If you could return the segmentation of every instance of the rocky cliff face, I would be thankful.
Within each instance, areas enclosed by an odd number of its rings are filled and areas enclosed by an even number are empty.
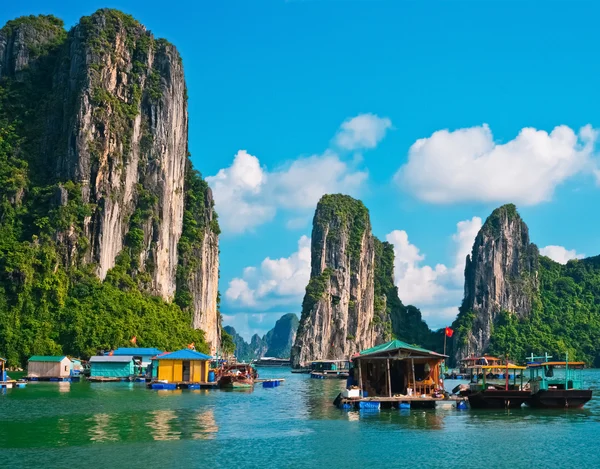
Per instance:
[[[193,170],[188,159],[188,127],[187,94],[181,57],[174,46],[162,39],[157,39],[132,17],[114,10],[100,10],[89,17],[84,17],[67,35],[61,21],[51,17],[28,17],[9,22],[0,33],[0,78],[19,80],[39,69],[36,88],[43,89],[35,129],[39,136],[32,140],[36,156],[30,164],[39,181],[58,187],[53,204],[66,209],[75,199],[82,208],[80,216],[54,233],[66,266],[92,265],[102,280],[114,266],[124,269],[137,281],[139,288],[168,300],[178,299],[182,308],[190,310],[194,327],[203,328],[213,351],[219,346],[220,327],[217,309],[218,281],[218,228],[210,189]]]
[[[281,317],[276,323],[273,329],[269,331],[261,338],[258,334],[254,334],[251,339],[249,344],[237,333],[233,327],[227,325],[223,329],[230,335],[231,335],[236,346],[235,355],[238,360],[247,361],[263,357],[265,356],[283,358],[289,358],[291,348],[294,342],[298,325],[298,319],[295,314],[289,313]]]
[[[338,195],[324,195],[318,205],[314,216],[311,246],[311,277],[303,303],[299,328],[291,354],[293,367],[317,359],[344,359],[355,353],[385,340],[380,327],[374,324],[374,311],[375,241],[372,234],[368,211],[361,202],[348,196]]]
[[[537,247],[530,242],[528,228],[517,212],[515,205],[509,204],[496,209],[488,218],[475,239],[471,255],[467,257],[465,271],[465,294],[458,318],[454,325],[457,333],[453,342],[453,353],[455,361],[470,354],[479,355],[485,351],[489,344],[495,322],[499,314],[504,311],[521,318],[528,316],[532,309],[534,299],[539,289],[538,273],[539,255]]]

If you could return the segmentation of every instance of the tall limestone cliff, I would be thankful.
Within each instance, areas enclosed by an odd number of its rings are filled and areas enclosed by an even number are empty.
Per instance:
[[[292,365],[296,367],[316,359],[344,359],[361,350],[382,342],[390,337],[385,334],[389,328],[379,325],[390,320],[386,314],[387,308],[378,303],[378,310],[384,313],[385,319],[375,320],[375,288],[374,284],[376,240],[372,234],[368,210],[361,202],[345,195],[323,195],[317,206],[313,222],[311,249],[311,276],[302,305],[302,313],[296,339],[291,353]],[[379,303],[383,300],[377,297]]]
[[[501,313],[507,313],[518,319],[529,317],[540,287],[538,278],[539,260],[538,248],[530,242],[528,229],[513,204],[508,204],[497,209],[489,216],[476,237],[471,254],[466,258],[464,297],[459,315],[453,326],[457,332],[453,341],[453,359],[458,360],[464,356],[474,354],[478,355],[487,350],[497,321]]]
[[[190,313],[190,324],[203,330],[213,352],[219,344],[220,322],[217,309],[218,283],[218,227],[211,191],[198,173],[194,171],[188,157],[188,126],[187,93],[181,57],[174,46],[163,39],[157,39],[136,20],[118,11],[105,9],[83,18],[67,34],[61,21],[51,16],[25,17],[8,22],[0,31],[0,97],[3,101],[4,127],[19,133],[19,155],[26,159],[28,184],[12,198],[18,203],[35,198],[40,211],[64,215],[58,224],[55,219],[34,221],[33,236],[38,227],[49,232],[66,269],[90,266],[101,280],[107,278],[112,269],[124,270],[142,291],[176,303]]]

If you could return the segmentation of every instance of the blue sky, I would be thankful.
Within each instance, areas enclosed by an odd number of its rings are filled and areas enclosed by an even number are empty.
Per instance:
[[[377,1],[318,1],[120,2],[35,1],[6,3],[0,11],[0,23],[24,14],[55,14],[70,28],[79,18],[107,5],[133,15],[157,35],[173,42],[182,54],[189,92],[190,144],[194,164],[213,185],[222,223],[220,287],[224,320],[246,335],[266,332],[283,312],[298,312],[308,272],[310,223],[316,200],[324,192],[347,192],[362,199],[370,210],[374,234],[395,243],[397,253],[396,278],[403,301],[420,306],[432,328],[450,323],[462,296],[462,272],[465,255],[482,220],[499,204],[514,200],[530,229],[533,241],[558,260],[600,253],[596,146],[600,95],[597,84],[600,62],[596,58],[598,2],[447,1],[443,2]]]

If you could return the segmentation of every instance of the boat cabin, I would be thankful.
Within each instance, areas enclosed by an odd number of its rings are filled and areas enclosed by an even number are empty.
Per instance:
[[[353,358],[354,367],[352,380],[362,389],[363,396],[376,397],[417,396],[425,395],[431,396],[439,392],[444,388],[441,384],[441,366],[447,356],[436,352],[413,346],[399,340],[392,341],[363,351]]]
[[[163,381],[169,383],[207,383],[210,365],[212,357],[196,351],[188,349],[183,349],[178,351],[169,353],[164,353],[156,357],[155,360],[157,367],[157,377],[159,381]]]
[[[27,374],[27,378],[35,380],[37,379],[48,380],[65,380],[69,378],[71,373],[71,360],[65,356],[32,356],[28,361]]]
[[[478,356],[471,355],[471,356],[461,359],[459,368],[461,373],[468,373],[472,369],[476,367],[487,366],[492,367],[491,371],[495,370],[494,366],[497,365],[500,369],[502,366],[502,359],[492,356],[488,355]]]
[[[469,386],[471,392],[484,390],[492,388],[510,390],[523,390],[524,378],[523,372],[527,367],[516,365],[512,363],[508,363],[500,366],[496,364],[492,365],[476,365],[471,368],[471,382]],[[517,377],[520,377],[520,382],[518,382]]]
[[[527,367],[529,373],[531,392],[535,393],[541,390],[548,390],[552,389],[559,390],[582,389],[583,385],[582,371],[585,365],[585,362],[568,362],[568,353],[564,361],[551,361],[551,356],[546,355],[543,357],[529,357]]]

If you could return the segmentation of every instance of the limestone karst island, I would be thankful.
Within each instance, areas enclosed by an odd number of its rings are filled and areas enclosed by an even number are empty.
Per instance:
[[[597,109],[600,97],[589,78],[598,75],[589,48],[600,5],[557,1],[541,12],[535,5],[488,2],[463,8],[456,2],[426,5],[403,2],[178,2],[173,4],[119,1],[114,9],[52,1],[0,8],[0,453],[7,467],[48,467],[231,467],[440,467],[487,463],[499,468],[596,466],[592,442],[600,411],[600,226],[593,214],[600,201]]]

